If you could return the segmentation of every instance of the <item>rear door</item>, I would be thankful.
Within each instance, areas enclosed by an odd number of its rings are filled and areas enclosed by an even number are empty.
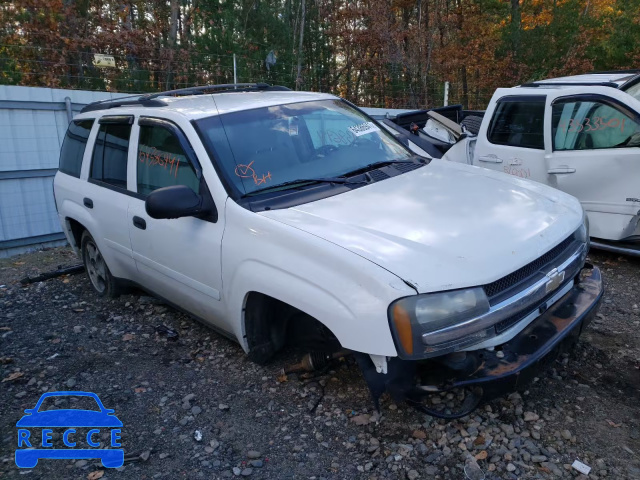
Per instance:
[[[89,212],[93,227],[87,225],[113,275],[122,278],[133,278],[135,274],[135,265],[133,260],[126,218],[131,191],[128,188],[128,173],[130,158],[129,146],[133,120],[133,115],[107,115],[100,118],[88,174],[88,182],[83,198],[83,207]]]
[[[609,240],[621,240],[637,233],[638,215],[640,207],[640,102],[624,92],[605,87],[589,87],[587,94],[584,88],[558,91],[547,99],[546,160],[549,178],[548,184],[577,197],[589,215],[591,236]]]
[[[218,322],[222,287],[221,266],[221,244],[224,227],[223,217],[224,205],[217,205],[219,216],[212,218],[187,217],[175,219],[153,219],[146,213],[145,200],[150,193],[159,188],[175,185],[186,185],[201,195],[210,195],[207,184],[202,175],[201,166],[186,136],[177,124],[161,118],[140,117],[137,139],[136,181],[137,195],[131,199],[128,215],[128,225],[136,265],[143,284],[168,300],[223,329],[228,329]]]
[[[544,162],[544,131],[543,126],[545,102],[546,95],[542,94],[529,94],[515,95],[512,88],[496,92],[497,101],[493,102],[485,115],[491,121],[482,123],[475,148],[473,164],[479,166],[502,172],[522,178],[546,182],[546,168]]]

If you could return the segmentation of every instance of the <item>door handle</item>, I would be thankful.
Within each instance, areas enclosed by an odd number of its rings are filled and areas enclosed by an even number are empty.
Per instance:
[[[495,163],[501,163],[504,161],[503,160],[492,154],[488,154],[490,155],[478,157],[480,158],[477,159],[482,162]]]
[[[83,200],[83,204],[88,208],[92,209],[93,207],[93,203],[92,199],[85,197]]]
[[[143,218],[136,216],[134,216],[132,220],[133,220],[133,225],[138,228],[144,230],[146,229],[146,222]]]
[[[576,169],[571,167],[565,166],[560,166],[558,167],[549,169],[547,174],[568,174],[575,173]]]

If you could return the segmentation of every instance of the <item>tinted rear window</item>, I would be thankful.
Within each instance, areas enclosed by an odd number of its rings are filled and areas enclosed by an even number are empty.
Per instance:
[[[543,125],[544,120],[545,96],[518,99],[501,99],[497,106],[489,129],[488,140],[494,144],[537,149],[544,149]]]
[[[127,189],[127,163],[131,125],[125,124],[113,124],[109,123],[100,125],[100,129],[97,136],[94,148],[90,178],[105,183],[118,187]]]
[[[94,122],[93,118],[88,120],[82,120],[72,121],[69,126],[63,143],[60,156],[59,169],[62,172],[79,178],[81,170],[83,158],[90,132]]]

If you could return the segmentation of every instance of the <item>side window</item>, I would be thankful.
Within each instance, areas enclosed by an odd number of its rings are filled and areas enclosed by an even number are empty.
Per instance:
[[[552,128],[553,150],[585,150],[609,148],[635,147],[640,146],[640,126],[637,121],[614,106],[597,101],[573,101],[555,102],[552,107]]]
[[[101,125],[97,136],[93,154],[90,177],[91,179],[121,188],[127,189],[127,162],[131,125],[123,124],[108,123]]]
[[[138,151],[137,174],[137,192],[146,195],[159,188],[175,185],[186,185],[199,194],[199,180],[194,169],[175,134],[168,129],[160,126],[141,125]]]
[[[507,99],[499,101],[490,125],[488,133],[488,140],[494,144],[536,149],[544,149],[543,123],[544,119],[545,97],[541,96],[528,99]]]
[[[59,169],[62,172],[79,178],[81,170],[83,158],[90,132],[94,122],[93,118],[88,120],[82,120],[72,121],[69,125],[62,147],[60,156]]]

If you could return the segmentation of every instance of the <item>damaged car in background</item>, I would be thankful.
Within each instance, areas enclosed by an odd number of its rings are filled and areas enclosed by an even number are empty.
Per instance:
[[[637,184],[640,167],[640,69],[586,74],[541,80],[510,88],[500,88],[496,90],[485,112],[464,110],[461,104],[427,110],[399,110],[386,112],[382,109],[364,109],[375,114],[383,125],[413,150],[423,149],[428,156],[482,167],[551,186],[574,196],[580,200],[589,218],[593,248],[640,257],[640,195]]]
[[[264,364],[289,345],[310,353],[300,365],[309,369],[348,352],[356,357],[376,404],[385,391],[432,415],[451,418],[468,414],[483,400],[521,387],[561,350],[576,340],[595,313],[603,292],[600,270],[585,263],[589,245],[588,223],[579,202],[563,192],[488,170],[416,155],[379,124],[353,105],[332,95],[293,91],[261,83],[202,87],[132,97],[89,105],[69,126],[54,187],[60,221],[71,245],[81,253],[91,284],[98,295],[116,295],[129,285],[140,286],[241,344],[252,360]],[[443,392],[453,393],[437,409],[427,399]]]

